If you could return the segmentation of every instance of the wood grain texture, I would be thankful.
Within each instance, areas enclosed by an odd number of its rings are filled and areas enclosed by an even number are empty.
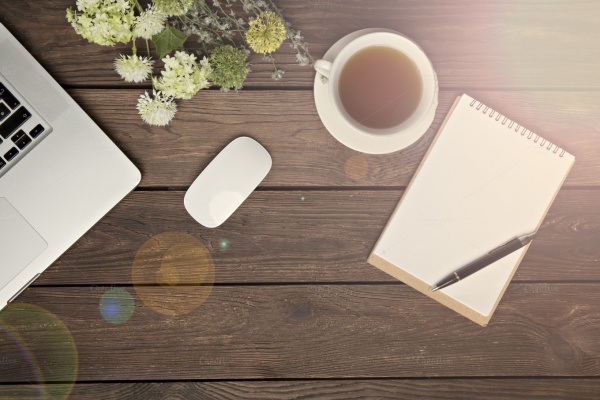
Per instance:
[[[107,400],[161,399],[180,400],[223,400],[230,399],[253,400],[290,400],[305,399],[334,400],[407,399],[456,400],[473,399],[504,400],[508,399],[557,400],[571,399],[584,400],[597,400],[597,395],[600,391],[600,381],[596,379],[573,379],[569,378],[555,379],[435,379],[421,380],[396,379],[390,380],[373,380],[271,381],[197,382],[139,383],[78,383],[71,392],[71,398],[81,400],[101,398]],[[0,386],[0,399],[39,400],[39,387],[35,385]],[[59,390],[67,390],[63,385]]]
[[[305,36],[314,58],[319,58],[337,40],[347,34],[364,28],[379,27],[400,31],[416,40],[430,57],[438,73],[441,87],[476,88],[600,88],[600,76],[597,72],[600,54],[595,51],[600,34],[597,18],[600,8],[595,0],[581,0],[565,2],[550,0],[533,1],[513,0],[500,3],[490,0],[475,2],[467,0],[431,0],[424,2],[388,0],[370,0],[367,5],[363,0],[288,0],[275,2],[284,8],[285,17]],[[75,0],[21,1],[1,0],[2,12],[0,19],[63,85],[123,85],[113,70],[112,62],[119,53],[130,53],[128,46],[104,47],[89,43],[74,33],[65,19],[65,8],[75,5]],[[246,87],[310,87],[315,76],[311,68],[298,66],[289,45],[285,43],[275,55],[279,65],[287,71],[281,82],[271,80],[272,66],[256,55],[251,58],[253,71],[246,83]],[[194,50],[193,39],[187,46]]]
[[[599,4],[596,0],[418,1],[382,0],[276,0],[289,20],[303,33],[317,59],[339,38],[358,29],[376,26],[400,31],[415,39],[431,58],[440,81],[440,104],[433,124],[424,137],[408,149],[386,156],[361,155],[342,146],[326,131],[315,110],[312,89],[315,74],[311,68],[298,66],[287,43],[275,54],[279,66],[287,71],[282,81],[270,80],[272,66],[254,55],[247,89],[235,94],[206,90],[188,102],[180,102],[178,116],[167,129],[144,126],[135,110],[136,99],[149,85],[130,86],[119,79],[111,63],[119,53],[130,53],[128,46],[104,47],[87,43],[66,23],[65,12],[76,0],[0,0],[0,19],[57,79],[143,172],[142,184],[59,259],[12,307],[23,307],[23,321],[9,324],[0,316],[0,399],[62,397],[77,380],[70,398],[139,399],[386,399],[409,398],[454,399],[598,399],[600,391],[600,268],[600,101]],[[466,92],[576,155],[576,163],[488,327],[479,327],[366,263],[366,258],[456,96]],[[258,139],[272,153],[275,166],[262,185],[227,223],[215,230],[201,228],[183,209],[184,190],[227,142],[244,134]],[[174,269],[169,258],[160,274],[151,273],[134,282],[131,273],[135,254],[149,238],[168,232],[185,232],[197,238],[211,252],[216,280],[195,282],[184,264]],[[103,320],[100,303],[106,294],[127,291],[135,303],[132,318],[118,325]],[[191,302],[195,307],[188,314],[164,315],[156,310],[179,310]],[[102,307],[106,316],[124,309]],[[78,350],[73,354],[60,351],[72,344]],[[147,262],[159,263],[167,259],[159,255]],[[1,71],[7,78],[19,71]]]
[[[234,215],[220,227],[215,229],[203,228],[188,215],[183,206],[184,191],[133,192],[68,251],[33,284],[40,285],[82,284],[105,286],[113,284],[130,284],[132,266],[135,254],[150,237],[167,232],[187,232],[200,240],[211,253],[215,267],[217,283],[322,282],[364,282],[379,281],[392,282],[396,280],[365,262],[403,191],[260,191],[253,193]],[[559,194],[515,277],[515,281],[600,280],[598,261],[600,257],[600,190],[563,190]],[[157,284],[153,274],[143,283]],[[153,259],[157,264],[164,255],[157,254]],[[431,216],[427,223],[435,223],[435,216]],[[227,248],[220,247],[223,240],[227,240]]]
[[[68,382],[71,376],[62,376],[60,371],[67,371],[74,358],[55,350],[64,344],[52,340],[58,327],[45,323],[45,314],[51,313],[63,322],[77,348],[79,381],[146,380],[260,379],[392,377],[498,377],[530,376],[590,377],[600,375],[600,295],[596,284],[576,283],[550,284],[511,284],[487,328],[482,328],[404,285],[327,285],[215,286],[206,301],[188,314],[169,316],[159,313],[138,298],[133,287],[124,288],[135,298],[135,309],[131,319],[119,325],[107,323],[100,314],[99,303],[104,293],[80,287],[29,288],[20,299],[20,303],[39,305],[48,311],[29,311],[28,324],[15,323],[6,327],[19,335],[7,335],[5,328],[0,333],[0,352],[5,360],[0,381],[23,382],[34,379],[32,368],[37,367],[39,377],[51,374],[53,381]],[[168,307],[177,304],[190,293],[185,288],[151,287],[154,306]],[[37,315],[41,319],[39,324],[33,323]]]
[[[153,128],[143,123],[134,108],[141,90],[74,90],[69,92],[142,171],[141,187],[188,187],[214,156],[234,138],[245,135],[255,138],[269,150],[273,158],[273,168],[261,185],[270,187],[327,186],[407,186],[456,97],[464,92],[457,91],[442,91],[436,117],[431,127],[423,137],[407,149],[387,155],[363,155],[342,145],[328,133],[318,116],[311,91],[244,91],[237,93],[207,91],[186,102],[181,102],[176,119],[166,128]],[[565,185],[600,185],[600,92],[551,92],[475,91],[469,94],[575,155],[576,161]]]

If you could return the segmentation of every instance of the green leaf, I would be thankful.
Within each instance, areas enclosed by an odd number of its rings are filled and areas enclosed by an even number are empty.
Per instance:
[[[179,48],[184,44],[188,37],[185,33],[171,26],[167,26],[163,31],[153,36],[152,39],[158,54],[162,59],[166,55]]]

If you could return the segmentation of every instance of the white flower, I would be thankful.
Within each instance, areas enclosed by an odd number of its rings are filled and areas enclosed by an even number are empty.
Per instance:
[[[177,106],[172,97],[166,96],[159,91],[153,91],[153,97],[150,97],[147,92],[140,96],[137,106],[137,108],[142,119],[147,123],[151,125],[162,126],[168,125],[169,123],[174,117],[177,111]]]
[[[115,67],[118,74],[127,82],[134,82],[138,83],[146,80],[152,72],[154,61],[149,58],[133,55],[126,56],[122,55],[114,61]]]
[[[300,66],[305,66],[309,64],[309,59],[307,55],[301,53],[297,53],[296,56],[296,58]]]
[[[283,75],[285,72],[286,71],[279,69],[277,69],[272,73],[271,78],[275,80],[279,80],[282,79]]]
[[[161,32],[165,27],[165,23],[167,19],[167,14],[156,9],[156,5],[153,5],[136,17],[133,33],[135,37],[139,37],[145,39],[151,39],[155,35]]]
[[[199,39],[202,42],[210,42],[212,39],[212,37],[210,33],[205,31],[201,31],[198,33]]]
[[[195,56],[178,50],[173,57],[167,56],[163,59],[165,70],[161,72],[161,78],[153,78],[153,87],[158,90],[162,91],[165,95],[180,99],[191,99],[199,90],[210,87],[208,77],[212,70],[206,56],[198,63]]]

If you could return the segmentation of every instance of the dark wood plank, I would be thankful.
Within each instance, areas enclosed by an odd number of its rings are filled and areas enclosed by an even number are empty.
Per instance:
[[[594,52],[600,33],[597,17],[600,7],[594,0],[481,2],[432,0],[427,2],[339,0],[285,1],[286,15],[306,36],[316,58],[341,36],[364,27],[379,26],[399,30],[415,38],[430,55],[441,81],[440,105],[435,122],[425,137],[407,150],[388,156],[364,156],[342,147],[324,129],[314,109],[311,90],[246,91],[225,94],[209,90],[180,105],[179,117],[169,128],[153,129],[141,123],[133,108],[140,90],[72,90],[72,94],[144,172],[143,188],[160,187],[171,191],[133,193],[58,261],[19,301],[44,307],[48,312],[32,307],[24,309],[21,324],[10,326],[0,323],[0,382],[67,382],[77,379],[72,398],[347,398],[568,398],[597,399],[600,388],[600,341],[600,296],[598,282],[599,192],[600,178],[598,122],[600,53]],[[576,165],[530,250],[489,327],[482,329],[379,271],[364,261],[402,192],[396,191],[258,191],[222,229],[206,230],[194,223],[182,207],[183,191],[209,161],[229,140],[244,134],[257,138],[274,154],[275,166],[262,187],[402,187],[408,183],[455,96],[465,90],[572,152],[577,158]],[[1,20],[63,85],[78,87],[125,87],[113,71],[112,59],[127,46],[103,47],[89,44],[73,32],[64,19],[64,9],[76,1],[58,0],[44,2],[0,0]],[[209,250],[217,274],[200,293],[176,283],[196,283],[193,274],[176,270],[177,280],[162,280],[155,274],[142,277],[146,303],[138,296],[143,286],[132,286],[131,272],[135,253],[152,235],[183,230],[199,239]],[[284,47],[277,58],[287,73],[281,82],[270,80],[270,65],[255,56],[248,88],[311,89],[314,71],[296,66],[290,48]],[[132,318],[119,326],[103,321],[98,305],[107,290],[127,290],[136,302]],[[39,398],[41,393],[66,396],[70,385],[0,385],[0,398]],[[186,315],[165,316],[152,309],[149,304],[181,311],[181,305],[197,300],[196,308]],[[268,379],[293,379],[289,381],[181,382],[186,380]],[[360,380],[364,377],[441,377],[446,379]],[[313,282],[372,282],[388,283],[375,285],[309,284]],[[228,283],[302,283],[290,285],[232,285]],[[73,355],[60,351],[71,342],[78,349]],[[175,380],[171,382],[124,383],[128,380]],[[345,378],[349,380],[300,380],[296,378]],[[70,284],[88,285],[83,287],[38,287]],[[585,378],[534,379],[540,376]],[[101,384],[104,379],[123,382]]]
[[[151,236],[182,231],[196,237],[210,252],[215,267],[217,283],[278,282],[366,282],[377,281],[392,282],[396,281],[365,261],[402,193],[398,191],[256,191],[227,222],[217,229],[204,229],[188,215],[183,206],[184,192],[169,191],[165,192],[135,192],[128,197],[44,273],[35,283],[43,285],[83,284],[104,287],[114,284],[130,284],[135,254]],[[600,280],[598,244],[600,240],[600,190],[562,190],[542,226],[538,237],[531,246],[515,277],[516,281]],[[158,253],[147,257],[147,262],[158,264],[165,255]],[[158,283],[154,274],[136,282],[152,284]],[[181,263],[191,268],[194,264],[182,258]],[[188,275],[185,283],[199,283]],[[168,247],[177,245],[176,240]]]
[[[261,186],[405,186],[409,182],[456,97],[463,93],[458,91],[442,91],[435,121],[423,137],[407,149],[389,155],[363,155],[342,145],[327,132],[316,111],[312,91],[249,91],[237,93],[206,92],[190,101],[181,103],[180,110],[174,122],[168,128],[153,128],[143,123],[134,108],[141,90],[74,90],[70,93],[142,170],[142,186],[182,187],[190,185],[200,172],[225,145],[235,138],[244,135],[251,136],[263,144],[272,154],[274,165]],[[600,185],[600,137],[598,133],[600,92],[531,92],[477,91],[470,94],[567,150],[576,156],[576,162],[566,182],[567,185]]]
[[[482,399],[494,400],[520,398],[547,400],[563,400],[568,398],[582,400],[597,400],[600,389],[600,381],[596,379],[466,379],[435,379],[411,380],[405,379],[375,380],[269,381],[138,383],[77,383],[71,392],[71,397],[80,400],[90,399],[123,400],[144,399],[149,400],[170,398],[185,399],[220,400],[231,399],[264,400],[274,399],[283,400],[306,399],[335,400],[392,399],[409,399],[413,398],[446,400],[455,399]],[[39,399],[39,386],[29,385],[0,386],[0,399],[7,399],[35,400]],[[57,392],[64,393],[70,389],[67,385],[44,385],[47,393]]]
[[[187,314],[167,316],[154,310],[177,309],[191,297],[189,289],[158,286],[144,288],[145,303],[141,302],[133,288],[123,288],[133,296],[135,303],[133,317],[118,326],[104,321],[98,309],[103,293],[80,287],[30,288],[15,306],[17,312],[13,324],[3,323],[0,346],[6,368],[0,376],[0,382],[25,382],[34,378],[34,370],[47,381],[69,382],[75,357],[65,350],[70,342],[76,345],[79,381],[223,379],[406,377],[490,377],[539,376],[588,377],[600,375],[600,294],[597,283],[558,283],[550,285],[512,284],[508,289],[488,327],[482,328],[408,287],[401,285],[338,285],[216,286],[204,302]],[[68,331],[72,337],[59,340],[61,332]],[[65,325],[49,322],[49,318],[59,318]],[[31,309],[31,303],[48,310]],[[118,306],[110,312],[118,315]]]
[[[285,15],[305,36],[315,58],[321,57],[334,42],[348,33],[369,27],[381,27],[396,30],[414,38],[428,53],[438,73],[441,87],[496,88],[600,88],[600,76],[597,72],[600,54],[595,51],[600,34],[597,18],[600,8],[595,0],[582,0],[565,2],[513,0],[505,2],[456,0],[450,3],[444,0],[432,0],[424,2],[389,0],[370,0],[367,6],[363,0],[288,0],[276,2],[285,9]],[[32,0],[15,1],[3,0],[0,22],[5,23],[25,45],[64,85],[118,85],[123,84],[113,72],[113,60],[120,53],[130,53],[128,46],[104,47],[90,44],[73,32],[65,18],[65,9],[75,4],[75,0],[58,0],[41,2]],[[246,87],[266,86],[311,87],[314,75],[310,67],[298,67],[287,43],[276,54],[279,65],[287,71],[283,80],[276,82],[269,78],[273,67],[256,56],[252,56],[253,72],[247,82]]]

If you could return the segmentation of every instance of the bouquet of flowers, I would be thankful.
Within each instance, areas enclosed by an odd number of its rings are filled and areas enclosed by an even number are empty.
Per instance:
[[[294,30],[271,0],[210,0],[210,4],[205,0],[151,0],[142,5],[139,0],[76,0],[76,9],[68,8],[66,17],[77,33],[92,43],[113,47],[117,43],[132,43],[132,54],[119,54],[114,63],[116,71],[126,82],[143,82],[151,78],[152,93],[145,92],[139,99],[137,107],[142,119],[148,124],[160,126],[168,125],[177,112],[176,99],[190,99],[200,90],[216,85],[224,91],[241,89],[250,71],[248,56],[254,51],[273,63],[273,79],[280,80],[285,72],[276,66],[273,54],[287,38],[296,53],[296,59],[300,65],[312,64],[312,59],[300,31]],[[200,45],[197,55],[181,50],[188,37],[195,37]],[[150,49],[151,42],[157,57],[162,59],[165,68],[158,75],[153,75],[154,58]],[[139,55],[137,45],[145,42],[145,55]]]

